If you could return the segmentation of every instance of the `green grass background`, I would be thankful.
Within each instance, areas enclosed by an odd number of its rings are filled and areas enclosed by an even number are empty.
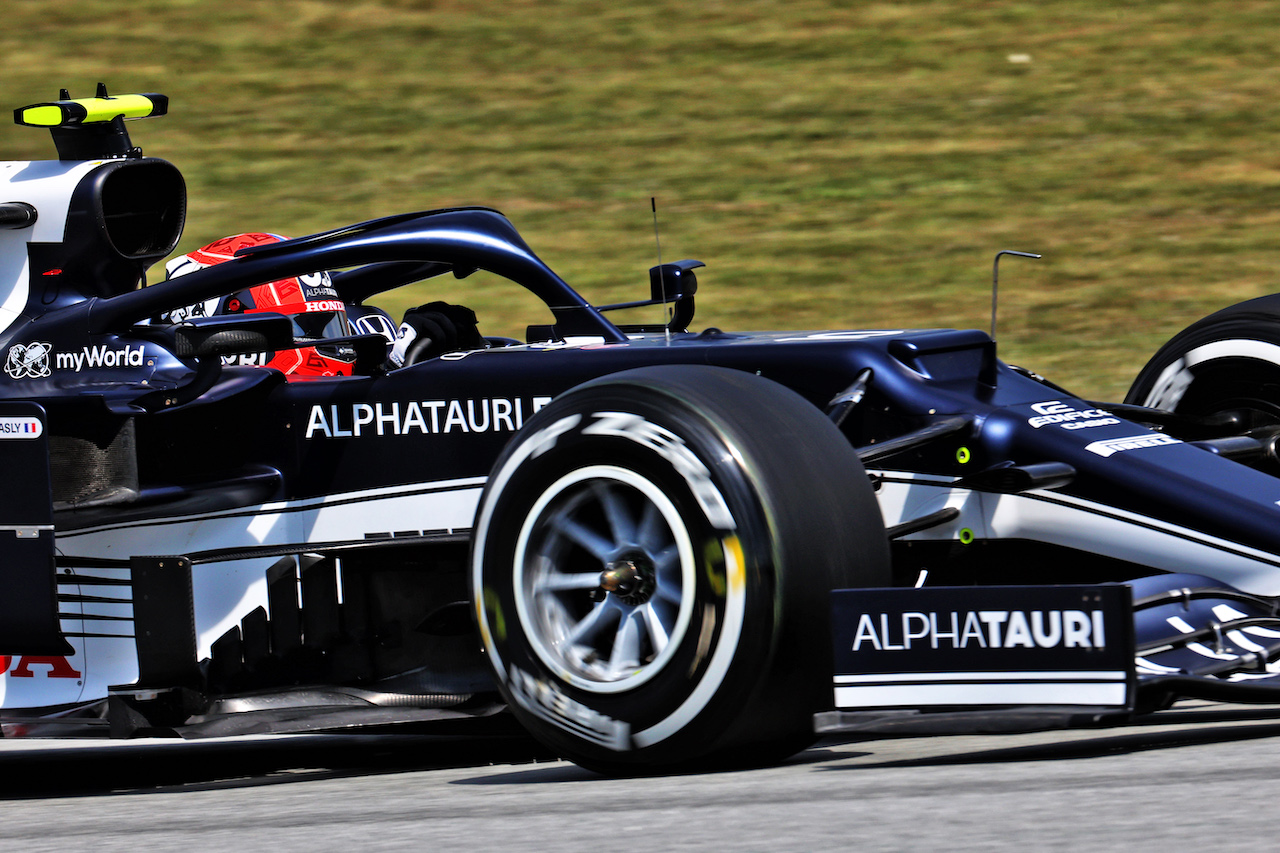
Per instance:
[[[0,40],[0,102],[8,108],[54,98],[61,86],[88,97],[101,79],[115,92],[161,91],[173,99],[169,117],[129,125],[136,144],[182,168],[192,195],[183,251],[238,230],[269,230],[298,235],[405,210],[483,203],[505,211],[543,258],[593,301],[618,301],[643,295],[655,251],[649,198],[658,197],[664,261],[691,256],[706,261],[695,328],[988,327],[992,255],[1003,248],[1040,252],[1044,260],[1007,259],[1002,265],[1000,353],[1090,397],[1118,399],[1149,354],[1177,330],[1215,308],[1278,289],[1273,270],[1280,255],[1280,6],[1246,0],[1179,2],[839,2],[835,0],[659,0],[625,5],[601,0],[469,2],[462,0],[6,0]],[[462,294],[491,334],[520,325],[519,306],[481,283]],[[44,132],[9,125],[0,131],[0,158],[48,158],[53,150]],[[389,302],[396,309],[420,298],[411,292]]]

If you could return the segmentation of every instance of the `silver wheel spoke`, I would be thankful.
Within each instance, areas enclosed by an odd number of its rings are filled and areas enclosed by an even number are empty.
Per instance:
[[[678,604],[685,594],[681,587],[682,582],[678,551],[674,544],[654,556],[655,571],[657,579],[657,586],[654,594],[658,598]]]
[[[600,603],[588,613],[586,617],[580,620],[566,632],[563,642],[571,644],[576,644],[584,642],[594,636],[605,623],[606,612],[610,609],[606,604]]]
[[[598,587],[600,583],[600,575],[597,571],[571,574],[559,573],[551,574],[544,578],[539,580],[535,593],[550,593],[575,590],[592,589]]]
[[[609,559],[613,552],[615,547],[614,543],[574,519],[566,517],[557,517],[552,524],[552,529],[586,550],[603,563]]]
[[[646,503],[639,523],[637,528],[636,539],[637,544],[648,552],[652,553],[657,551],[670,541],[661,513],[657,506],[651,503]]]
[[[635,538],[635,525],[618,492],[614,489],[601,484],[596,486],[594,491],[599,500],[608,521],[615,545],[633,542]]]
[[[680,571],[679,554],[678,549],[674,543],[667,543],[665,547],[660,550],[654,549],[650,551],[655,569],[659,576],[671,575],[678,578]]]
[[[615,677],[621,677],[629,670],[638,669],[642,625],[638,610],[633,610],[623,618],[614,640],[614,645],[609,663],[609,673]]]
[[[663,622],[656,608],[651,603],[639,609],[643,615],[651,644],[652,652],[655,656],[665,648],[669,641],[669,635],[667,627]]]
[[[604,465],[587,467],[582,475],[566,475],[559,490],[546,493],[537,517],[523,530],[519,611],[534,650],[552,670],[580,688],[600,692],[615,692],[627,689],[654,676],[670,663],[687,629],[694,594],[691,543],[674,505],[649,479],[625,469]]]

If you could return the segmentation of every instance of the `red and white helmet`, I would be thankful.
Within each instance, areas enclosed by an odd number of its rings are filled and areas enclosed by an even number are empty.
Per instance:
[[[332,283],[328,272],[323,271],[254,286],[246,290],[170,312],[168,319],[175,323],[193,317],[271,312],[288,316],[293,322],[295,341],[346,337],[351,335],[345,307]],[[280,370],[291,379],[352,375],[355,350],[349,346],[304,347],[242,359],[230,359],[239,363],[257,363]],[[166,278],[170,279],[232,259],[240,249],[285,241],[286,237],[265,233],[246,233],[226,237],[166,263]]]

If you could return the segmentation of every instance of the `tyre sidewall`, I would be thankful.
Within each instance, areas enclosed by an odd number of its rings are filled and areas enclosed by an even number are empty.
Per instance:
[[[534,734],[579,761],[658,763],[677,761],[683,756],[710,751],[708,718],[733,719],[736,707],[744,704],[758,674],[750,662],[768,657],[773,638],[774,579],[764,511],[731,447],[710,423],[693,409],[646,389],[601,387],[566,396],[540,412],[499,461],[481,504],[474,569],[478,619],[501,688],[513,711]],[[563,477],[594,466],[615,467],[640,476],[667,497],[683,520],[691,545],[693,606],[670,659],[638,688],[613,693],[584,689],[557,674],[537,653],[517,614],[519,571],[511,571],[523,525],[540,498]]]
[[[1232,408],[1261,406],[1265,409],[1280,409],[1280,333],[1280,313],[1270,313],[1269,308],[1280,312],[1280,298],[1265,297],[1225,309],[1187,328],[1162,347],[1140,373],[1124,400],[1129,403],[1188,414],[1210,414]]]

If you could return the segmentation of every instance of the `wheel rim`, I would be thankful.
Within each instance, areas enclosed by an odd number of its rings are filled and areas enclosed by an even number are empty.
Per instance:
[[[1257,396],[1256,387],[1271,378],[1272,382],[1280,369],[1280,345],[1250,338],[1220,338],[1193,346],[1164,366],[1140,402],[1145,405],[1202,415],[1238,410],[1248,418],[1250,427],[1280,423],[1280,400]],[[1193,401],[1207,393],[1208,401],[1199,403]]]
[[[1234,359],[1221,359],[1199,364],[1194,376],[1195,382],[1187,389],[1174,407],[1175,411],[1205,416],[1231,412],[1243,418],[1241,429],[1280,425],[1280,366],[1268,362],[1261,366],[1252,360]],[[1260,393],[1265,388],[1272,393]]]
[[[582,689],[599,693],[621,692],[638,686],[661,672],[673,657],[689,625],[695,597],[695,577],[692,542],[677,508],[657,486],[635,472],[615,466],[589,466],[562,477],[538,498],[521,528],[515,552],[515,593],[520,622],[535,653],[555,675]]]

